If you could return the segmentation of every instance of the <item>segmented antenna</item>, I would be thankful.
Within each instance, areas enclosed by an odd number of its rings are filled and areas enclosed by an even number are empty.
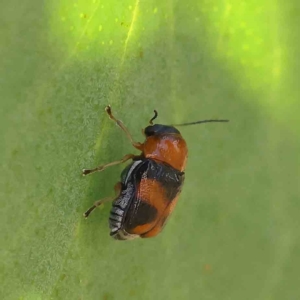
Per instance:
[[[154,111],[154,117],[148,122],[152,125],[153,125],[153,121],[157,118],[158,114],[158,113],[155,109]]]
[[[204,120],[192,122],[179,124],[173,124],[170,126],[183,126],[192,125],[204,123],[215,122],[229,122],[229,120],[219,120],[215,119],[217,120]]]

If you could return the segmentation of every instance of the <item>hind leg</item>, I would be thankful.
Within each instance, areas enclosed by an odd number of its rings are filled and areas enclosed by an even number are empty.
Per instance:
[[[83,215],[86,218],[99,206],[106,202],[113,201],[120,195],[122,187],[122,183],[121,182],[117,182],[114,187],[115,193],[116,193],[116,197],[107,197],[99,200],[95,202],[93,206],[88,209]]]
[[[95,202],[93,206],[88,209],[83,215],[86,219],[90,214],[92,212],[99,206],[106,202],[113,201],[114,199],[114,197],[107,197],[102,199],[101,199]]]

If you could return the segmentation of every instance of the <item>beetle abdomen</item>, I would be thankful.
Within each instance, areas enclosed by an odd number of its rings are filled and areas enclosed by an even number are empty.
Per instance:
[[[133,184],[129,183],[122,191],[120,196],[113,202],[113,205],[111,210],[109,219],[110,235],[116,239],[130,239],[129,235],[125,232],[123,232],[122,227],[124,219],[128,206],[134,197],[134,191]],[[133,238],[135,237],[131,237],[131,239]]]
[[[110,234],[113,238],[120,240],[124,240],[131,239],[138,237],[138,235],[131,235],[126,232],[122,227],[126,213],[131,202],[135,195],[135,188],[134,183],[132,180],[132,174],[134,171],[142,162],[141,160],[133,162],[125,168],[121,175],[122,190],[120,195],[113,203],[109,219],[109,226],[111,231]]]
[[[121,175],[122,185],[122,190],[120,195],[113,203],[109,220],[110,227],[111,231],[110,235],[116,239],[123,240],[132,239],[143,235],[152,230],[158,224],[162,227],[166,217],[164,212],[169,210],[169,207],[173,207],[176,203],[171,203],[176,199],[180,192],[184,179],[183,173],[163,163],[148,159],[143,159],[134,162],[125,168]]]

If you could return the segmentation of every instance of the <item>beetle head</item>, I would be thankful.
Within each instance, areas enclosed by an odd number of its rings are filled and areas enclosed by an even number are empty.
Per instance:
[[[158,124],[154,124],[156,125],[151,125],[146,127],[144,130],[144,132],[147,137],[156,135],[167,134],[180,134],[180,133],[175,127],[166,125]]]

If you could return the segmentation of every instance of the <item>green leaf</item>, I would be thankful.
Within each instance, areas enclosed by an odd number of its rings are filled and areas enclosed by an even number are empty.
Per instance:
[[[0,185],[1,205],[1,299],[253,299],[298,299],[300,292],[298,281],[299,249],[299,107],[299,84],[298,1],[275,1],[268,0],[188,1],[96,0],[60,1],[13,0],[2,3],[0,14],[0,76],[1,80],[0,151],[2,171]],[[156,109],[159,123],[168,124],[214,118],[230,119],[230,123],[208,124],[180,128],[189,146],[189,158],[184,189],[179,202],[164,231],[157,238],[118,243],[109,237],[107,223],[110,205],[106,204],[84,221],[82,214],[95,200],[111,195],[123,166],[112,167],[103,172],[84,178],[80,176],[82,169],[119,159],[133,150],[123,133],[107,117],[103,109],[110,103],[115,113],[124,122],[138,142],[143,140],[140,130],[145,127]]]

